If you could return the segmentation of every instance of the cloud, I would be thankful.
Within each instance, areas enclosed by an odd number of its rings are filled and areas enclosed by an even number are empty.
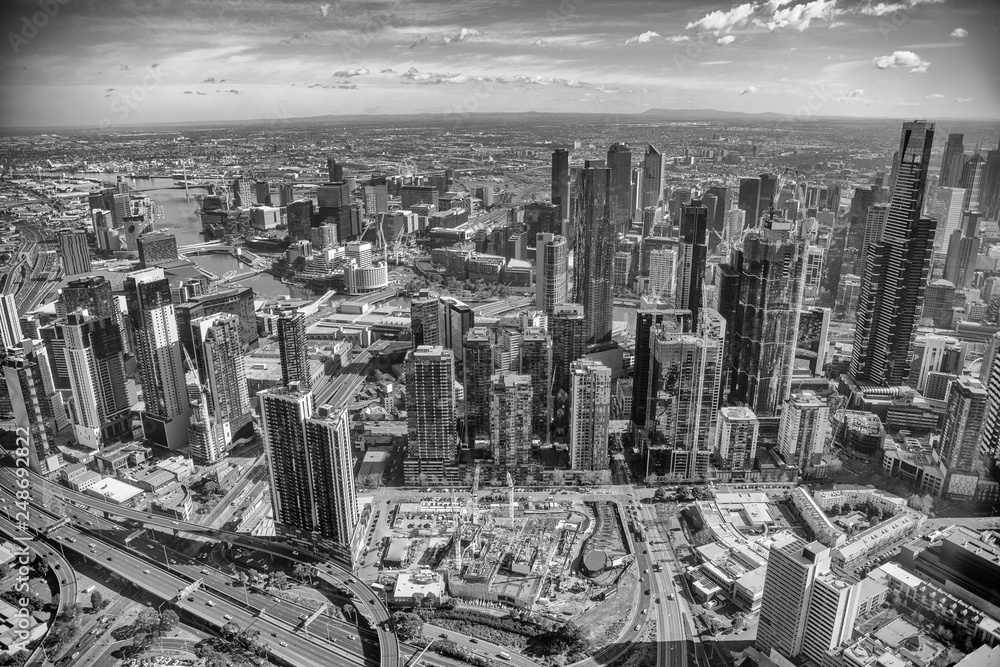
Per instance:
[[[182,94],[188,95],[193,94],[193,91],[187,90],[182,92],[184,93]]]
[[[328,16],[329,11],[331,7],[331,3],[325,3],[321,5],[320,4],[320,9],[321,13],[324,18]]]
[[[654,39],[662,37],[659,33],[652,31],[647,31],[629,38],[625,40],[625,46],[644,44],[648,43]]]
[[[759,88],[755,86],[750,86],[743,89],[738,95],[744,95],[753,94],[759,92]]]
[[[224,92],[237,95],[241,94],[241,91],[234,89],[230,89],[225,91]]]
[[[905,102],[901,101],[896,103],[892,106],[897,107],[917,107],[922,105],[920,103],[912,102]]]
[[[863,89],[854,89],[856,90],[847,91],[836,97],[831,98],[832,101],[837,102],[848,102],[860,104],[867,106],[871,105],[871,101],[863,98],[864,93]]]
[[[488,83],[498,84],[517,85],[560,86],[574,88],[588,87],[587,83],[572,79],[546,77],[533,75],[487,76],[451,73],[423,72],[412,66],[407,72],[399,74],[397,78],[406,79],[423,85],[442,84]]]
[[[907,12],[921,5],[940,4],[946,0],[904,0],[897,2],[871,2],[870,0],[855,7],[854,10],[863,15],[867,16],[880,17],[901,12]]]
[[[770,30],[788,27],[801,31],[806,30],[810,25],[811,21],[819,19],[830,20],[841,14],[843,10],[837,9],[836,4],[837,0],[814,0],[810,2],[781,9],[775,12],[766,26]]]
[[[685,35],[676,35],[670,36],[665,38],[666,41],[672,43],[678,43],[682,42],[689,41],[689,37]]]
[[[717,40],[717,43],[721,45],[726,45],[730,44],[735,41],[736,37],[730,34],[722,37]]]
[[[216,81],[214,77],[210,77],[205,79],[200,83],[216,83]]]
[[[968,36],[968,31],[962,28],[957,28],[951,32],[950,36],[954,38],[964,38]]]
[[[877,69],[884,69],[898,67],[903,67],[910,68],[911,73],[921,73],[926,72],[930,63],[921,59],[917,54],[911,51],[896,51],[890,55],[875,57],[872,61]]]
[[[363,76],[369,74],[370,70],[364,67],[359,68],[352,68],[345,70],[340,70],[333,73],[332,77],[350,78],[348,77]]]
[[[864,93],[863,89],[855,89],[844,94],[844,97],[849,98],[861,97]]]
[[[969,103],[974,101],[974,98],[968,97],[960,97],[954,99],[954,103],[958,104]]]
[[[930,99],[938,100],[944,98],[944,95],[936,93],[927,96],[929,100]]]
[[[687,24],[686,29],[696,29],[703,32],[710,32],[716,34],[727,33],[738,27],[746,25],[756,11],[756,6],[752,3],[746,3],[734,7],[727,11],[717,10],[708,14],[696,21]]]
[[[445,45],[454,42],[463,42],[469,40],[470,38],[483,36],[484,32],[475,28],[467,28],[463,27],[457,33],[445,35],[426,35],[419,38],[409,47],[412,48],[426,44],[431,45]]]

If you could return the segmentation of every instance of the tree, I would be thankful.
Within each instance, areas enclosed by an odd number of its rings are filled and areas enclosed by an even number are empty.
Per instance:
[[[929,514],[933,508],[933,497],[928,494],[923,495],[917,494],[912,494],[908,499],[908,504],[911,508],[924,513]]]
[[[168,609],[162,613],[160,617],[159,630],[163,633],[169,632],[175,629],[179,624],[179,616],[175,611]]]
[[[654,493],[654,499],[657,501],[662,501],[666,499],[666,490],[662,487],[658,487]]]
[[[278,571],[270,573],[270,584],[282,591],[288,586],[288,579],[284,572]]]
[[[135,622],[136,629],[143,632],[149,632],[159,627],[160,623],[160,615],[155,609],[147,608],[140,611]]]
[[[232,621],[229,621],[222,627],[221,632],[223,636],[228,639],[235,637],[240,631],[240,629],[238,625]]]
[[[418,638],[422,636],[423,626],[423,619],[415,613],[398,611],[392,615],[392,621],[396,631],[397,636],[404,641],[410,641]]]
[[[303,581],[307,580],[311,581],[312,567],[304,563],[295,563],[293,570],[294,575],[299,579]]]
[[[208,495],[217,495],[219,492],[219,488],[218,484],[214,481],[208,480],[210,481],[205,482],[202,488],[204,493]]]
[[[104,608],[106,603],[103,596],[99,590],[94,590],[91,595],[91,606],[94,611],[98,611]]]

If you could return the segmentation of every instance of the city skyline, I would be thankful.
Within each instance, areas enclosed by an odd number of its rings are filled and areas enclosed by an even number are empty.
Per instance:
[[[5,3],[2,10],[9,51],[0,83],[6,127],[79,125],[113,127],[155,122],[254,119],[278,121],[331,114],[386,115],[420,113],[459,117],[475,112],[534,111],[633,114],[656,108],[782,113],[808,119],[823,116],[973,118],[1000,118],[1000,69],[992,52],[1000,17],[986,0],[906,0],[895,3],[837,0],[746,3],[615,2],[469,3],[458,5],[407,0],[365,4],[237,0],[220,4],[190,0],[176,4],[125,1],[99,4],[56,3],[46,16],[35,2]]]

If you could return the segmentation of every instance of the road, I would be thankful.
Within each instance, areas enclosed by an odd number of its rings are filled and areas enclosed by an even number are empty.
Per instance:
[[[249,485],[255,482],[268,479],[267,469],[263,464],[265,456],[261,455],[249,466],[247,471],[230,492],[226,494],[212,511],[198,522],[208,527],[221,527],[235,509],[230,503],[242,499],[242,495]]]
[[[642,550],[650,552],[648,556],[649,562],[659,561],[663,567],[662,572],[655,572],[652,564],[649,565],[651,588],[651,594],[654,598],[653,608],[657,624],[657,666],[687,667],[686,638],[681,605],[681,595],[674,585],[675,575],[672,551],[667,541],[667,536],[662,534],[654,506],[647,504],[641,504],[638,513],[646,527],[645,532],[648,541],[642,544]]]

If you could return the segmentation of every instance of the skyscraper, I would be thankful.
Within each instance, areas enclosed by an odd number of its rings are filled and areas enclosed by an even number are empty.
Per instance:
[[[85,230],[81,229],[70,230],[66,229],[59,232],[59,249],[66,275],[77,275],[91,271],[91,259]]]
[[[810,659],[815,664],[823,664],[829,660],[828,652],[838,647],[844,642],[850,639],[854,633],[861,595],[861,582],[851,583],[840,578],[829,571],[820,574],[815,578],[810,596],[802,645],[802,654]]]
[[[487,440],[490,426],[490,381],[495,369],[495,345],[493,333],[486,327],[474,327],[465,334],[463,350],[463,384],[465,392],[465,443],[470,448],[476,447],[476,440]]]
[[[141,414],[144,432],[147,438],[168,449],[178,449],[186,446],[190,414],[190,406],[185,382],[181,344],[179,339],[175,313],[170,294],[170,287],[162,269],[152,268],[129,273],[125,279],[125,290],[131,327],[134,334],[136,359],[141,370],[144,410]]]
[[[744,471],[751,470],[756,453],[759,431],[759,422],[751,409],[743,407],[724,407],[719,410],[719,421],[715,441],[715,452],[720,469]]]
[[[939,444],[941,459],[950,472],[965,472],[974,470],[976,461],[979,456],[980,436],[987,411],[988,399],[987,391],[978,380],[964,376],[952,381],[948,395],[948,404]]]
[[[611,337],[613,316],[613,266],[617,239],[611,205],[612,193],[611,170],[590,168],[580,171],[576,190],[574,224],[576,231],[574,301],[583,304],[587,328],[587,343],[591,344],[609,341]]]
[[[176,238],[173,234],[160,232],[144,234],[137,239],[138,250],[141,268],[148,268],[164,262],[176,261],[178,257]]]
[[[550,386],[552,375],[553,343],[551,339],[543,328],[529,327],[524,332],[520,347],[520,374],[530,377],[532,385],[532,433],[545,443],[549,442],[549,428],[552,411]]]
[[[112,317],[92,317],[86,310],[70,312],[63,327],[65,338],[65,355],[70,377],[73,399],[73,430],[77,442],[94,450],[101,449],[106,445],[131,436],[131,415],[126,383],[127,378],[120,332]]]
[[[407,459],[404,463],[404,476],[407,484],[417,484],[437,478],[443,482],[443,465],[453,461],[456,457],[454,366],[452,351],[436,346],[421,346],[408,353],[406,360],[406,376],[408,436]]]
[[[500,468],[515,468],[529,463],[532,439],[532,383],[530,377],[522,374],[498,373],[491,376],[491,398],[490,421],[491,442],[494,461]]]
[[[943,155],[942,164],[938,184],[941,187],[957,187],[962,173],[962,167],[964,160],[964,135],[960,133],[953,133],[948,135],[947,141]]]
[[[882,242],[870,244],[866,250],[865,272],[858,307],[858,315],[850,371],[857,382],[886,386],[901,386],[907,382],[917,325],[923,305],[923,298],[929,274],[933,240],[937,223],[935,219],[921,216],[934,128],[933,124],[914,120],[903,124],[898,163],[894,164],[895,184]]]
[[[693,328],[690,311],[682,310],[667,310],[645,309],[637,312],[633,380],[632,421],[635,428],[645,428],[649,393],[650,377],[653,367],[653,351],[650,342],[659,326],[663,324],[666,329],[680,333],[690,333]]]
[[[308,392],[312,387],[311,373],[305,331],[304,316],[300,310],[284,310],[280,315],[277,321],[278,341],[282,374],[282,384],[286,386],[293,382],[298,382],[301,389]]]
[[[652,144],[648,144],[643,159],[640,208],[644,209],[657,206],[662,196],[662,176],[663,170],[662,155]]]
[[[569,447],[570,467],[574,470],[605,470],[609,468],[608,439],[608,428],[610,415],[611,369],[596,361],[584,359],[571,363],[571,379],[569,433]]]
[[[551,315],[555,306],[565,303],[568,297],[568,247],[566,237],[550,234],[537,234],[536,239],[536,307],[546,313]]]
[[[823,453],[826,440],[830,432],[829,407],[813,392],[807,391],[791,395],[786,401],[781,414],[778,436],[778,444],[781,452],[787,463],[795,465],[801,471],[810,466],[816,464]]]
[[[607,158],[607,167],[609,171],[608,189],[610,204],[610,217],[615,233],[626,233],[632,218],[631,196],[632,186],[632,179],[631,150],[627,143],[618,142],[609,147]]]
[[[678,271],[677,248],[664,248],[653,250],[649,253],[649,278],[647,286],[647,292],[653,298],[671,304],[675,303],[676,280]]]
[[[980,211],[980,198],[983,185],[983,180],[986,164],[985,160],[977,153],[963,164],[959,186],[965,190],[965,197],[962,208],[964,210]]]
[[[770,549],[759,620],[756,647],[767,656],[772,649],[783,656],[793,658],[801,653],[806,633],[807,611],[815,580],[822,573],[830,570],[831,551],[819,542],[806,543],[794,536],[786,534],[778,537]]]
[[[213,420],[220,426],[222,437],[221,447],[228,448],[232,443],[236,434],[248,427],[253,418],[246,377],[245,357],[242,351],[239,316],[229,313],[219,313],[194,320],[191,326],[200,383],[208,390],[208,407]]]
[[[707,210],[700,200],[695,200],[687,204],[682,204],[680,210],[680,228],[681,242],[677,267],[676,308],[691,310],[694,323],[698,321],[698,313],[702,305],[702,293],[705,276],[707,253]]]
[[[18,313],[17,305],[13,294],[0,295],[0,344],[3,344],[4,349],[18,346],[24,337],[20,325],[20,317]]]
[[[556,149],[552,155],[551,184],[551,202],[560,207],[560,217],[566,224],[570,217],[570,184],[569,151],[565,149]],[[570,233],[568,229],[563,227],[562,234]]]
[[[578,304],[564,304],[555,307],[553,313],[549,318],[549,330],[553,344],[552,375],[553,395],[559,391],[570,392],[570,364],[583,357],[586,352],[587,344],[586,340],[587,328],[582,306]]]
[[[0,359],[0,365],[13,411],[13,422],[18,431],[15,436],[26,439],[28,465],[29,469],[40,474],[47,474],[59,468],[59,453],[55,446],[51,397],[53,391],[46,350],[30,339],[24,339],[17,350],[9,350]]]
[[[738,194],[737,207],[745,212],[744,228],[752,228],[757,225],[758,217],[758,204],[760,197],[760,182],[759,178],[741,178]]]
[[[425,296],[411,299],[410,309],[412,346],[416,350],[416,348],[423,345],[432,346],[443,346],[444,342],[440,327],[442,318],[442,302],[436,297]]]
[[[271,495],[276,527],[280,535],[295,544],[302,544],[347,562],[351,561],[351,543],[359,523],[349,435],[349,420],[346,409],[327,405],[320,406],[313,415],[313,395],[294,381],[290,386],[276,388],[259,393],[263,435],[272,491]]]

